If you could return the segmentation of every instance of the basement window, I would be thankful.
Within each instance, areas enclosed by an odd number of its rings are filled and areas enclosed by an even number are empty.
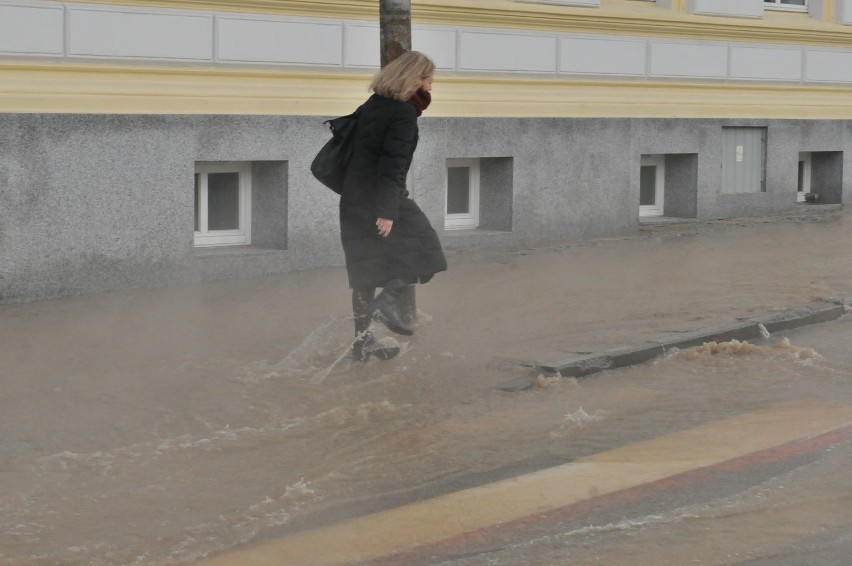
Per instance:
[[[447,164],[447,180],[445,230],[476,229],[479,225],[480,168],[478,159],[448,159]]]
[[[196,162],[194,193],[194,243],[196,247],[247,245],[251,243],[251,164],[243,162]]]

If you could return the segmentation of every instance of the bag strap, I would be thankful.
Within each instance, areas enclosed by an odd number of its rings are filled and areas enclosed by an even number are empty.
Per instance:
[[[363,103],[351,114],[327,120],[322,123],[324,124],[328,124],[329,129],[334,133],[350,121],[357,120],[361,113],[363,107]]]

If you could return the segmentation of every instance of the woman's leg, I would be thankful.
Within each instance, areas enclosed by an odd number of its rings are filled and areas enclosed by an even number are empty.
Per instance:
[[[353,317],[355,328],[355,337],[352,347],[352,358],[361,361],[367,361],[371,355],[383,360],[388,360],[399,354],[400,350],[399,346],[393,345],[382,345],[376,344],[370,327],[372,320],[375,288],[353,289],[352,296]]]
[[[370,355],[366,348],[374,342],[370,327],[372,316],[372,305],[375,293],[375,288],[352,288],[352,306],[355,331],[355,339],[353,343],[352,352],[353,357],[362,361],[366,360]]]

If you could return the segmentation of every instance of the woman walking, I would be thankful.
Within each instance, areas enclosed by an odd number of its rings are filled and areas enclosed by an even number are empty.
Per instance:
[[[405,53],[383,68],[372,80],[369,88],[375,93],[362,105],[357,127],[353,154],[347,170],[340,201],[341,235],[352,298],[356,337],[351,354],[358,360],[367,360],[371,354],[386,360],[398,353],[398,349],[377,349],[369,326],[374,315],[392,331],[404,335],[413,335],[412,323],[401,311],[399,300],[408,285],[428,282],[434,274],[448,268],[437,236],[426,217],[414,201],[408,197],[405,181],[418,140],[417,119],[430,104],[434,64],[427,56],[415,51]],[[377,287],[384,288],[376,298],[375,293]]]

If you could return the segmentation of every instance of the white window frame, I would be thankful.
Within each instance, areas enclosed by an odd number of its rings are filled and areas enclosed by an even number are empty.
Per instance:
[[[640,166],[652,166],[656,167],[655,183],[655,205],[639,205],[639,217],[662,216],[664,212],[664,207],[663,203],[664,197],[665,171],[665,155],[642,155],[640,162]]]
[[[807,13],[808,11],[808,0],[805,0],[805,5],[802,6],[798,5],[781,4],[779,0],[764,0],[764,9],[769,10],[785,11]]]
[[[194,232],[194,247],[201,247],[247,245],[251,244],[251,168],[250,163],[244,162],[196,162],[195,172],[199,177],[199,202],[197,202],[199,219],[199,230]],[[238,218],[239,228],[235,230],[207,230],[208,216],[207,175],[213,173],[238,173],[239,193],[238,201],[239,209]]]
[[[445,176],[445,230],[455,230],[476,229],[479,225],[480,189],[480,163],[479,159],[447,159],[447,170]],[[462,213],[450,214],[446,212],[446,208],[448,199],[449,181],[448,172],[451,167],[465,167],[469,168],[469,197],[470,213]]]
[[[797,185],[797,202],[805,202],[805,195],[811,192],[811,181],[812,161],[810,152],[800,152],[798,162],[803,163],[803,169],[802,190],[799,190]]]

